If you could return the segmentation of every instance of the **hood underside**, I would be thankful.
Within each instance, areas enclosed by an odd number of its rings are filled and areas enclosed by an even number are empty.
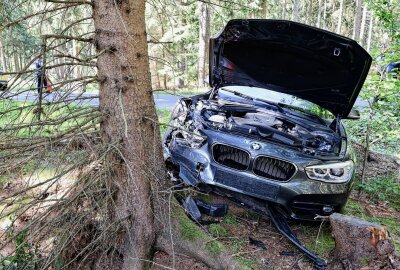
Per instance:
[[[371,57],[364,49],[353,40],[330,32],[294,22],[277,20],[231,20],[219,35],[210,40],[210,83],[212,87],[220,87],[232,85],[254,86],[292,95],[314,103],[344,118],[348,115],[363,85],[371,64]]]

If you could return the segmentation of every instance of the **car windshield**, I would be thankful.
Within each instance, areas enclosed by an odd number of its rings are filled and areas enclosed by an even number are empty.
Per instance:
[[[334,116],[325,109],[311,102],[302,99],[292,95],[281,93],[274,91],[262,88],[253,87],[245,86],[225,86],[219,89],[219,92],[226,96],[233,97],[238,96],[232,91],[239,93],[239,95],[245,95],[256,99],[260,99],[268,101],[275,103],[288,105],[294,107],[316,114],[321,117],[326,118],[331,118]],[[226,91],[223,90],[226,89]]]

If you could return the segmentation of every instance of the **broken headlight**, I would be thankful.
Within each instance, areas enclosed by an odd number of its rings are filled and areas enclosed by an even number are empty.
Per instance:
[[[317,165],[306,167],[305,171],[307,175],[310,179],[322,181],[332,183],[344,183],[350,180],[353,174],[354,170],[354,162],[350,160],[345,162],[327,164],[321,165]]]

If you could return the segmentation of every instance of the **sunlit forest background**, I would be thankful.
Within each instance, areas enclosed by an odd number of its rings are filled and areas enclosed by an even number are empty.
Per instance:
[[[331,31],[356,40],[373,56],[374,60],[368,81],[361,95],[364,100],[381,100],[385,97],[388,102],[374,102],[362,112],[373,110],[373,118],[370,127],[374,132],[371,137],[371,148],[397,154],[399,149],[395,138],[399,136],[398,119],[398,107],[394,104],[399,101],[398,81],[384,74],[384,82],[380,85],[375,84],[382,79],[380,75],[387,65],[399,61],[399,2],[395,0],[364,1],[360,0],[297,0],[291,1],[261,0],[249,1],[245,0],[227,1],[223,0],[203,1],[147,1],[146,13],[148,41],[153,91],[169,91],[175,94],[189,94],[206,88],[208,81],[208,39],[219,32],[230,18],[259,18],[292,20]],[[35,88],[35,77],[33,73],[21,73],[16,77],[17,72],[32,69],[35,56],[40,55],[45,42],[48,49],[55,47],[47,56],[48,74],[52,84],[67,80],[70,84],[63,83],[62,91],[81,91],[97,93],[98,89],[94,81],[96,71],[94,58],[96,54],[94,44],[90,42],[94,34],[90,8],[72,2],[67,10],[61,9],[49,1],[18,1],[3,1],[0,5],[0,21],[2,25],[0,35],[0,59],[3,72],[10,73],[12,80],[11,88],[17,91]],[[365,134],[368,120],[364,119],[351,128],[355,135]],[[57,39],[57,35],[80,37],[73,40]],[[356,140],[363,144],[363,136],[356,136]],[[78,60],[80,65],[74,65]]]
[[[75,244],[76,235],[85,235],[93,221],[102,221],[109,205],[108,174],[115,164],[104,164],[105,156],[119,151],[116,145],[101,145],[99,132],[103,116],[97,106],[88,106],[84,101],[99,98],[99,84],[102,79],[97,76],[97,57],[114,49],[98,51],[91,0],[1,0],[0,7],[0,79],[8,82],[7,89],[0,90],[0,269],[37,269],[35,263],[45,259],[44,269],[69,269],[55,266],[62,263],[57,258],[62,255],[73,261],[80,254],[63,254],[64,246]],[[147,0],[146,5],[146,30],[153,97],[161,99],[173,96],[186,96],[209,91],[208,78],[209,38],[217,34],[232,19],[273,19],[294,21],[330,31],[355,40],[372,56],[373,62],[366,81],[354,107],[362,113],[360,120],[343,120],[360,162],[354,191],[344,213],[384,224],[390,229],[398,252],[400,252],[400,184],[400,75],[398,69],[400,58],[400,0],[174,0]],[[334,247],[334,241],[326,228],[320,230],[303,225],[298,225],[306,244],[322,255],[328,255]],[[37,93],[38,68],[34,65],[40,58],[51,86],[51,93]],[[172,108],[157,108],[158,119],[151,119],[162,135],[168,125]],[[100,247],[97,242],[113,241],[113,231],[103,231],[87,244],[88,248]],[[223,225],[236,227],[236,232],[248,230],[243,219],[230,216]],[[242,255],[243,239],[226,240],[249,266],[252,260]],[[218,228],[212,237],[229,236],[228,232]],[[58,219],[53,217],[54,212],[61,213]],[[126,31],[125,26],[121,23],[121,31]]]

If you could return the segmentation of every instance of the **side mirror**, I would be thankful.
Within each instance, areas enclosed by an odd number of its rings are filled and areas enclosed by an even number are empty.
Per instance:
[[[360,112],[358,110],[354,109],[352,109],[346,118],[347,119],[357,120],[360,119]]]

